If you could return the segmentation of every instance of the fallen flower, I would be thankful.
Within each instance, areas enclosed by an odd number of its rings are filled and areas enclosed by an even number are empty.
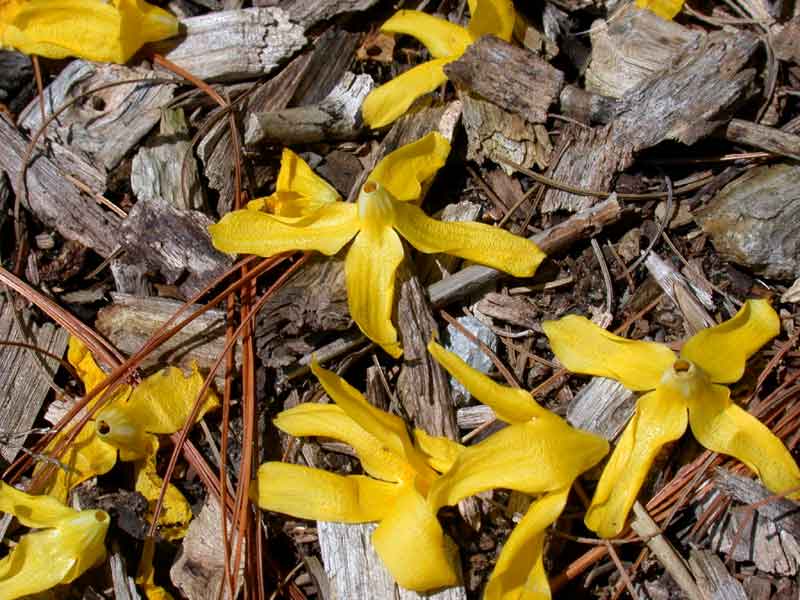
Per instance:
[[[492,34],[506,41],[511,39],[516,16],[511,0],[468,0],[471,18],[466,28],[417,10],[400,10],[381,26],[381,31],[411,35],[424,44],[434,59],[413,67],[387,83],[373,90],[363,102],[362,111],[364,122],[374,129],[390,124],[405,113],[414,101],[421,96],[434,90],[448,80],[443,68],[448,63],[458,59],[470,45],[483,35]]]
[[[344,476],[305,466],[273,462],[263,464],[251,489],[251,499],[262,509],[289,514],[299,518],[350,523],[379,522],[372,539],[375,549],[397,582],[407,588],[420,591],[453,585],[459,580],[455,546],[443,533],[435,513],[430,511],[425,499],[438,474],[434,466],[446,469],[461,449],[460,445],[444,438],[435,438],[417,430],[412,441],[402,419],[374,407],[354,388],[334,373],[313,362],[311,369],[335,404],[303,404],[279,413],[274,422],[278,428],[294,436],[321,436],[341,441],[353,447],[367,475]]]
[[[699,332],[685,343],[678,358],[667,346],[653,342],[628,340],[609,333],[585,318],[573,315],[543,323],[543,328],[559,361],[570,371],[611,378],[636,391],[649,391],[638,399],[635,413],[622,435],[604,470],[585,520],[588,527],[603,537],[614,537],[621,532],[630,509],[659,450],[666,444],[681,437],[689,425],[698,442],[710,450],[735,457],[754,471],[772,492],[783,493],[800,486],[800,470],[783,443],[761,422],[731,401],[729,388],[720,384],[734,383],[742,377],[747,358],[780,332],[779,318],[767,300],[749,300],[733,318],[721,324]]]
[[[112,0],[108,2],[101,0],[4,0],[0,5],[0,47],[12,48],[24,53],[57,59],[73,56],[95,61],[125,63],[146,43],[161,40],[178,34],[178,21],[172,14],[143,0]]]
[[[34,532],[23,535],[18,542],[0,562],[0,597],[11,600],[47,590],[57,585],[70,583],[86,571],[102,562],[106,554],[104,543],[110,519],[106,512],[94,509],[78,511],[68,507],[50,496],[31,496],[0,481],[0,511],[14,515],[23,526],[39,529]]]
[[[156,470],[156,456],[159,446],[157,434],[171,434],[182,428],[202,387],[203,378],[196,368],[188,377],[179,369],[170,366],[148,377],[134,388],[125,384],[117,386],[108,403],[82,429],[58,460],[64,468],[57,468],[46,482],[44,492],[64,502],[72,488],[88,478],[106,473],[116,464],[117,456],[124,461],[134,461],[136,484],[135,489],[145,496],[152,512],[163,482]],[[190,506],[178,489],[170,483],[167,489],[163,511],[159,519],[160,534],[167,539],[175,539],[183,536],[192,515]],[[70,336],[68,360],[76,369],[87,392],[104,383],[106,376],[97,364],[86,346],[77,338]],[[219,404],[217,396],[210,390],[199,413],[198,420]],[[66,434],[61,431],[45,450],[53,450]],[[46,463],[39,463],[34,471],[35,476],[47,467]],[[88,410],[97,402],[99,395],[86,406]]]
[[[421,196],[423,183],[432,177],[445,163],[450,150],[448,140],[434,132],[387,155],[372,172],[361,189],[356,204],[343,202],[328,184],[315,175],[296,155],[285,153],[277,192],[270,198],[252,201],[247,208],[229,213],[218,223],[209,227],[215,248],[228,253],[250,253],[265,257],[292,250],[314,250],[333,256],[354,237],[345,261],[345,276],[351,316],[366,336],[380,345],[392,356],[399,357],[402,351],[391,317],[393,307],[395,271],[405,256],[401,236],[421,252],[451,254],[522,277],[531,276],[545,256],[533,242],[498,228],[474,222],[442,222],[430,218],[413,202]],[[261,210],[270,204],[279,214],[269,214]]]
[[[502,550],[484,593],[484,600],[503,600],[522,598],[529,600],[550,599],[550,588],[544,568],[543,556],[546,529],[557,520],[565,506],[572,483],[580,474],[599,462],[608,453],[608,443],[602,437],[575,429],[555,414],[541,407],[528,392],[498,384],[468,365],[456,355],[432,341],[427,347],[432,356],[476,398],[493,409],[497,417],[511,424],[477,444],[463,450],[444,474],[434,482],[428,496],[428,503],[434,515],[444,505],[454,505],[464,498],[490,489],[505,488],[537,496],[511,534]]]

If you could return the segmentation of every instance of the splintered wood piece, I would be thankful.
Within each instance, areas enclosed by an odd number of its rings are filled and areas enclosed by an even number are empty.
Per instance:
[[[128,216],[122,223],[120,241],[130,261],[147,266],[148,270],[160,272],[168,283],[178,285],[178,291],[186,298],[193,296],[228,268],[233,262],[232,257],[213,248],[207,227],[214,222],[202,212],[190,210],[179,210],[158,197],[140,199],[131,210]]]
[[[288,13],[293,21],[301,24],[306,29],[318,23],[329,20],[341,14],[365,11],[377,4],[378,0],[327,0],[323,3],[316,0],[257,0],[256,5],[272,5],[279,6]]]
[[[800,136],[784,132],[778,129],[739,119],[732,119],[725,132],[727,140],[736,144],[742,144],[788,157],[800,161]]]
[[[548,108],[557,100],[564,83],[564,74],[530,51],[512,45],[494,36],[487,35],[470,45],[465,53],[456,61],[447,64],[443,69],[450,80],[460,84],[502,108],[521,116],[530,123],[544,123],[547,119]]]
[[[345,524],[320,521],[316,523],[321,553],[330,584],[331,598],[356,600],[372,598],[407,600],[466,600],[466,592],[463,586],[455,586],[430,594],[421,594],[402,588],[396,584],[373,549],[370,537],[377,526],[373,524]]]
[[[109,87],[95,92],[70,106],[47,128],[44,138],[78,156],[86,162],[103,170],[103,190],[105,182],[105,171],[113,169],[159,121],[161,109],[171,101],[176,86],[138,81],[142,79],[154,79],[159,76],[150,69],[112,64],[73,60],[44,91],[45,109],[48,117],[70,101],[89,91],[112,83],[137,80],[133,83]],[[33,134],[43,125],[38,98],[34,98],[20,116],[20,124]],[[55,156],[62,154],[58,148],[54,148]]]
[[[271,72],[301,49],[307,42],[303,27],[293,22],[286,11],[276,7],[268,7],[213,12],[203,15],[181,19],[182,36],[146,45],[147,50],[164,55],[168,59],[201,80],[229,81],[261,77]]]
[[[597,434],[608,440],[614,440],[622,431],[633,414],[636,401],[636,394],[615,380],[601,377],[592,377],[590,381],[577,393],[567,408],[567,421],[576,428]]]
[[[690,554],[689,565],[705,600],[747,600],[747,596],[740,582],[732,576],[721,559],[715,554],[707,550],[701,550],[693,549]]]
[[[645,265],[649,273],[680,311],[684,318],[688,335],[693,335],[701,330],[718,324],[706,310],[715,307],[709,293],[705,294],[701,300],[685,277],[670,263],[659,256],[654,252],[650,252],[645,260]]]
[[[151,336],[182,306],[181,302],[164,298],[151,297],[145,298],[112,292],[113,304],[99,310],[95,324],[98,331],[106,337],[124,354],[130,355],[138,351]],[[184,327],[169,340],[163,343],[143,361],[144,368],[156,366],[161,367],[168,365],[178,366],[187,371],[195,361],[201,370],[209,369],[225,348],[225,316],[223,310],[211,309]],[[237,363],[241,360],[237,345]],[[217,377],[222,378],[225,374],[218,372]]]
[[[622,97],[626,92],[668,67],[684,51],[698,45],[706,35],[697,30],[691,30],[673,21],[664,19],[649,10],[639,8],[633,3],[626,3],[620,10],[609,16],[608,20],[596,20],[591,27],[591,61],[585,75],[586,91],[616,98]]]
[[[274,112],[254,113],[250,115],[245,135],[245,144],[252,145],[262,142],[276,142],[288,145],[352,139],[358,136],[363,129],[359,116],[360,107],[364,99],[373,87],[372,78],[367,74],[357,76],[350,72],[345,72],[341,80],[324,100],[318,104],[286,109]]]
[[[84,195],[53,160],[35,152],[26,171],[26,190],[20,189],[19,180],[28,140],[21,135],[16,127],[0,115],[0,170],[5,171],[23,206],[29,210],[46,226],[56,230],[66,239],[77,241],[104,257],[111,255],[117,246],[116,240],[121,218],[101,208],[94,199]]]
[[[33,350],[0,344],[0,456],[10,462],[15,459],[40,411],[49,390],[49,381],[59,369],[58,361],[44,355],[35,356]],[[21,343],[29,343],[60,357],[65,352],[68,336],[66,330],[47,323],[40,326],[35,325],[30,318],[22,316],[22,323],[29,333],[29,337],[18,330],[13,313],[12,299],[3,293],[0,297],[0,340]]]

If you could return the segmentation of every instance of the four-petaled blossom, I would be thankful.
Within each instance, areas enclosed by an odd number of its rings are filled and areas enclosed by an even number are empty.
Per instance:
[[[179,26],[177,19],[170,13],[143,0],[0,0],[0,47],[15,49],[27,54],[33,54],[56,59],[73,56],[103,62],[125,63],[146,43],[164,39],[177,35]]]
[[[470,45],[483,35],[491,34],[510,42],[516,17],[511,0],[468,0],[471,18],[466,28],[417,10],[401,10],[382,25],[381,31],[411,35],[423,43],[434,59],[416,66],[371,92],[362,104],[362,115],[365,123],[374,128],[379,128],[392,122],[404,114],[417,98],[434,90],[448,79],[442,68],[448,63],[458,59]]]
[[[48,496],[31,496],[0,481],[0,511],[14,515],[22,525],[37,529],[37,531],[23,535],[18,542],[0,562],[0,597],[11,600],[44,591],[61,584],[70,583],[86,571],[102,562],[106,554],[104,542],[110,519],[106,512],[96,509],[77,511]]]
[[[613,537],[620,533],[649,469],[662,446],[681,437],[688,425],[699,442],[710,450],[735,457],[757,473],[767,488],[779,494],[800,487],[800,470],[783,443],[761,422],[731,401],[729,389],[723,385],[738,381],[743,375],[747,358],[780,332],[780,321],[767,300],[750,300],[728,321],[697,333],[685,343],[678,357],[666,346],[653,342],[628,340],[609,333],[585,318],[573,315],[544,323],[543,328],[558,359],[570,371],[612,378],[634,391],[649,391],[639,398],[634,415],[622,435],[604,470],[585,520],[588,527],[604,537]]]
[[[134,388],[124,384],[117,386],[109,401],[81,430],[59,458],[64,467],[53,471],[45,484],[44,492],[64,502],[72,488],[91,477],[107,473],[116,463],[118,453],[121,460],[134,462],[136,482],[134,488],[147,499],[152,510],[160,492],[163,481],[156,471],[156,456],[159,446],[157,434],[171,434],[182,428],[202,387],[203,379],[196,367],[188,377],[179,369],[170,367],[151,375]],[[183,536],[192,516],[191,507],[178,489],[169,483],[159,523],[161,536],[171,540]],[[106,377],[87,348],[78,338],[70,337],[68,353],[68,360],[75,368],[87,392],[103,385]],[[218,398],[212,391],[208,391],[198,419],[210,410],[218,406]],[[54,449],[63,439],[67,432],[60,432],[48,446],[46,452]],[[48,467],[47,463],[39,463],[33,473],[37,474]],[[99,398],[99,393],[86,407],[90,410]]]
[[[510,599],[543,600],[550,598],[550,589],[544,568],[543,555],[546,529],[557,520],[565,506],[572,483],[580,474],[599,462],[608,453],[608,442],[601,437],[573,428],[558,416],[540,406],[528,392],[499,384],[468,365],[455,355],[432,341],[427,347],[432,356],[476,398],[493,409],[497,417],[510,425],[477,444],[461,451],[451,466],[432,486],[428,496],[428,504],[434,515],[442,506],[455,504],[465,497],[496,488],[505,488],[537,496],[506,542],[484,592],[484,600],[506,600]]]
[[[402,419],[374,407],[354,388],[334,373],[313,362],[311,369],[335,404],[303,404],[280,413],[273,422],[283,431],[295,436],[321,436],[341,441],[354,448],[367,475],[344,476],[305,466],[273,462],[262,464],[250,495],[262,509],[285,513],[301,518],[350,523],[379,522],[372,538],[375,549],[399,584],[409,589],[425,590],[454,585],[459,580],[455,546],[444,535],[435,513],[430,510],[425,498],[440,472],[447,469],[461,448],[457,443],[416,430],[412,440]]]
[[[332,256],[355,237],[345,260],[345,277],[351,316],[365,334],[395,358],[403,353],[392,320],[395,272],[405,256],[401,236],[422,253],[448,253],[522,277],[532,275],[545,256],[533,242],[489,225],[471,222],[442,222],[429,218],[414,202],[422,195],[422,184],[433,176],[445,162],[450,150],[448,140],[434,132],[387,155],[372,172],[361,189],[356,204],[341,201],[337,193],[295,155],[285,153],[276,193],[268,198],[250,202],[247,208],[229,213],[218,223],[209,227],[214,247],[225,252],[269,256],[292,250],[315,250]],[[260,209],[270,206],[278,214],[269,214]]]

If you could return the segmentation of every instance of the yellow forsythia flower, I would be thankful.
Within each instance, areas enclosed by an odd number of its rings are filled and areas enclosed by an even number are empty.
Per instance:
[[[747,358],[780,332],[779,318],[766,300],[750,300],[728,321],[697,333],[685,343],[678,358],[667,346],[652,342],[628,340],[611,334],[582,317],[572,315],[542,324],[557,358],[570,371],[612,378],[635,391],[650,391],[639,398],[635,413],[622,435],[602,475],[585,520],[588,527],[604,537],[613,537],[621,532],[630,509],[660,448],[665,444],[682,436],[688,425],[699,442],[710,450],[737,458],[757,473],[765,485],[774,492],[782,493],[800,486],[800,470],[783,443],[761,422],[731,401],[729,389],[723,385],[738,381],[743,375]]]
[[[683,0],[636,0],[636,3],[639,8],[648,9],[660,17],[666,20],[672,20],[682,9],[684,2]]]
[[[106,552],[104,542],[110,519],[106,512],[96,509],[77,511],[66,506],[50,496],[31,496],[0,481],[0,511],[14,515],[22,525],[37,529],[37,531],[23,535],[18,542],[0,562],[0,598],[11,600],[47,590],[57,585],[69,583],[105,559]]]
[[[141,0],[113,0],[109,2],[101,0],[0,0],[0,47],[15,49],[27,54],[33,54],[51,58],[62,58],[73,56],[103,62],[125,63],[146,43],[160,40],[174,36],[178,33],[178,20],[168,12]]]
[[[252,201],[246,209],[231,212],[209,228],[214,246],[225,252],[269,256],[292,250],[314,250],[333,256],[354,237],[346,258],[345,275],[351,316],[365,334],[396,358],[403,353],[391,319],[394,295],[395,271],[405,256],[401,236],[422,253],[449,253],[522,277],[531,276],[545,256],[533,242],[496,227],[472,222],[442,222],[430,218],[413,202],[421,196],[423,183],[432,177],[446,161],[451,146],[439,133],[432,133],[387,155],[372,172],[360,192],[356,204],[343,202],[336,192],[293,153],[285,153],[277,192],[270,198]],[[271,207],[278,214],[266,214],[263,207]]]
[[[447,371],[462,383],[473,396],[493,409],[497,417],[511,424],[478,444],[461,451],[448,471],[434,483],[428,497],[428,503],[434,514],[444,505],[454,505],[465,497],[496,488],[505,488],[537,496],[511,534],[503,548],[485,589],[484,600],[507,600],[513,598],[544,600],[550,598],[550,589],[544,568],[543,555],[546,529],[557,520],[565,506],[572,483],[579,475],[600,461],[608,451],[608,443],[602,437],[575,429],[555,414],[541,407],[528,392],[498,384],[465,363],[457,356],[431,341],[427,349]]]
[[[492,34],[506,41],[511,39],[516,16],[511,0],[468,0],[471,16],[467,29],[417,10],[400,10],[381,26],[381,31],[411,35],[424,44],[434,59],[416,66],[372,91],[363,102],[362,111],[364,122],[374,129],[391,123],[404,114],[417,98],[434,90],[448,79],[442,68],[448,63],[456,60],[463,54],[467,47],[483,35]]]
[[[134,461],[136,480],[135,489],[144,495],[153,510],[163,481],[156,471],[156,456],[159,446],[157,434],[170,434],[182,429],[203,383],[203,378],[196,369],[187,377],[180,369],[169,367],[151,375],[134,388],[124,384],[117,387],[110,400],[83,428],[59,459],[65,468],[58,468],[47,482],[44,492],[57,498],[63,502],[72,488],[91,477],[108,472],[115,465],[118,451],[121,461]],[[161,535],[168,539],[183,537],[192,515],[190,506],[178,489],[170,484],[167,489],[164,507],[159,522]],[[106,375],[97,364],[86,346],[78,338],[70,337],[68,359],[76,369],[88,392],[104,382]],[[210,390],[199,414],[198,420],[208,411],[218,406],[218,397]],[[46,449],[51,451],[64,437],[65,433],[59,433]],[[47,467],[43,462],[34,469],[35,474]],[[93,406],[99,395],[87,407]]]

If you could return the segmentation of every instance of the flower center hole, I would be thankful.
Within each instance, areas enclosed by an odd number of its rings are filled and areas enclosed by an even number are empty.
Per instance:
[[[97,430],[99,434],[103,435],[107,435],[111,430],[111,428],[107,422],[103,421],[99,421],[97,425]]]
[[[376,192],[378,185],[374,182],[368,181],[370,182],[365,183],[362,188],[363,192],[368,193]]]
[[[689,372],[691,365],[688,361],[681,359],[674,361],[673,367],[676,372]]]

